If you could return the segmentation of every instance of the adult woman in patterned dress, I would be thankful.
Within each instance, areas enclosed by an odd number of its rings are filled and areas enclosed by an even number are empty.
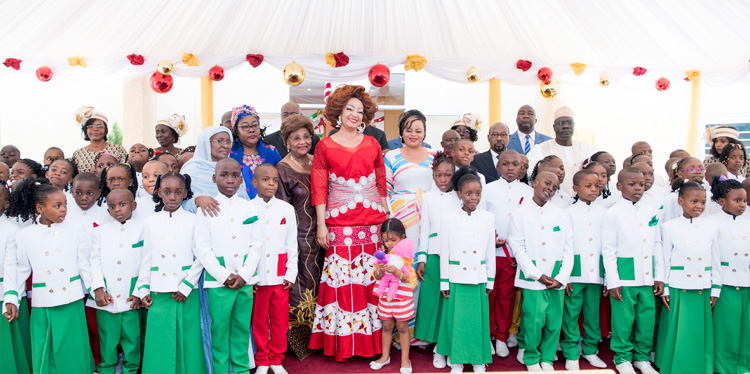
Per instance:
[[[375,139],[361,133],[370,122],[378,107],[362,86],[341,85],[329,96],[324,113],[326,120],[341,130],[317,144],[312,167],[312,203],[316,209],[318,225],[316,239],[319,245],[327,249],[309,348],[324,350],[324,355],[333,356],[337,362],[353,356],[371,357],[381,353],[381,323],[377,316],[377,297],[373,293],[375,281],[372,275],[374,268],[374,252],[380,248],[380,225],[388,215],[386,179],[381,147]]]
[[[297,214],[298,268],[298,276],[289,293],[289,320],[288,343],[299,360],[309,356],[312,352],[308,347],[311,335],[320,278],[323,265],[325,252],[321,250],[315,239],[317,232],[317,222],[316,213],[311,200],[311,184],[310,180],[313,156],[308,154],[312,144],[315,135],[311,121],[303,115],[293,114],[284,119],[281,129],[281,138],[289,152],[277,165],[279,181],[276,197],[293,205]]]
[[[257,191],[252,184],[252,180],[255,168],[262,163],[269,163],[275,166],[281,159],[279,154],[275,147],[266,144],[261,140],[264,136],[264,130],[260,128],[259,116],[253,107],[246,105],[232,109],[232,131],[234,139],[234,143],[229,156],[240,163],[248,197],[252,200],[257,195]]]
[[[94,108],[89,106],[83,106],[76,111],[75,115],[75,119],[81,127],[82,137],[90,144],[75,151],[72,157],[79,171],[91,171],[94,167],[94,158],[100,153],[109,153],[117,157],[119,162],[124,162],[128,153],[122,146],[107,142],[108,126],[108,119],[104,114],[94,110]]]

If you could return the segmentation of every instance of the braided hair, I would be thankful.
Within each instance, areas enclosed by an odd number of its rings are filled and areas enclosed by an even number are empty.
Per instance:
[[[127,188],[133,195],[134,199],[138,189],[138,183],[135,168],[131,164],[127,163],[121,163],[104,169],[101,174],[99,182],[99,186],[101,193],[97,201],[97,205],[101,206],[106,199],[106,197],[111,191],[107,183],[107,175],[109,171],[115,168],[122,168],[128,171],[131,179],[131,183]]]
[[[729,159],[731,152],[738,149],[742,151],[744,159],[743,165],[740,169],[744,168],[748,164],[747,155],[745,147],[742,143],[728,143],[724,148],[722,152],[718,158],[722,164],[726,165]]]
[[[478,171],[473,167],[469,165],[465,165],[455,172],[452,178],[452,182],[453,190],[459,191],[461,187],[465,184],[469,182],[477,182],[481,184],[481,181],[478,175]]]
[[[38,177],[44,177],[44,173],[43,166],[39,163],[34,160],[27,158],[22,158],[24,159],[20,159],[16,162],[19,162],[25,165],[31,169],[31,173],[37,176]]]
[[[36,204],[43,204],[51,194],[61,191],[58,188],[50,184],[46,178],[41,177],[36,179],[30,178],[25,178],[15,187],[10,195],[10,204],[7,212],[7,216],[19,218],[23,222],[30,220],[35,221],[37,213]]]
[[[177,179],[183,182],[185,187],[186,194],[182,201],[187,200],[193,197],[193,193],[190,186],[191,184],[191,177],[186,174],[184,175],[179,173],[171,172],[167,173],[159,176],[154,187],[154,191],[152,199],[156,204],[155,208],[155,212],[159,212],[163,210],[164,204],[160,196],[159,195],[159,191],[161,187],[162,181],[168,179],[172,178]]]
[[[594,167],[596,166],[600,166],[605,169],[605,173],[607,169],[597,161],[590,161],[584,165],[583,171],[584,170],[590,170]],[[605,184],[603,189],[601,195],[603,199],[606,199],[611,196],[611,191],[609,187],[609,183]],[[608,180],[609,182],[609,178],[608,176]]]
[[[728,179],[725,177],[722,176],[714,178],[711,184],[711,191],[712,197],[710,199],[717,203],[720,198],[724,198],[728,195],[730,191],[737,189],[743,189],[742,183],[734,179]]]

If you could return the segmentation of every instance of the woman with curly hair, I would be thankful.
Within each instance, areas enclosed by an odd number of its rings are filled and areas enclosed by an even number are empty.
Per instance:
[[[94,110],[94,108],[89,106],[83,106],[76,111],[75,115],[75,119],[81,127],[82,136],[84,140],[89,142],[90,144],[75,151],[72,157],[79,170],[88,171],[92,169],[96,162],[94,159],[99,153],[109,153],[116,157],[118,162],[125,162],[127,155],[127,151],[120,145],[107,142],[108,128],[108,119],[104,114]]]
[[[372,276],[375,263],[374,254],[381,246],[379,227],[389,214],[387,199],[386,176],[381,146],[373,137],[360,133],[373,119],[377,106],[363,86],[341,85],[329,96],[324,113],[327,122],[340,129],[337,133],[320,141],[316,147],[311,174],[312,204],[317,210],[317,242],[326,252],[309,349],[324,349],[324,353],[339,362],[356,355],[370,357],[381,353],[381,324],[376,313],[377,298],[373,293],[375,283]]]

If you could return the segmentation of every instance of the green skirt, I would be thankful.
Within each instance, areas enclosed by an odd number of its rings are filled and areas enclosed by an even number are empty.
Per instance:
[[[442,355],[449,356],[452,364],[488,364],[492,362],[491,343],[489,329],[489,305],[485,284],[464,284],[450,283],[450,297],[444,301],[438,334],[437,353]]]
[[[53,307],[33,307],[31,314],[31,324],[30,329],[32,346],[32,365],[34,373],[91,373],[95,370],[85,317],[84,303],[80,300],[64,305]]]
[[[440,319],[443,302],[443,298],[440,291],[440,259],[439,255],[429,255],[427,258],[424,280],[420,285],[420,289],[416,319],[415,338],[427,342],[434,343],[438,341],[438,329],[440,325]]]
[[[709,374],[713,373],[714,341],[712,314],[710,304],[710,289],[702,290],[683,290],[675,288],[670,288],[670,311],[663,306],[660,319],[655,362],[662,374],[677,373],[704,373]]]
[[[172,297],[172,293],[151,293],[153,305],[149,308],[144,349],[142,372],[147,373],[178,374],[185,373],[198,374],[207,372],[204,356],[200,326],[199,296],[197,292],[191,292],[184,302],[177,302]]]
[[[0,317],[0,374],[13,373],[31,373],[31,356],[30,337],[29,312],[26,297],[19,299],[19,317],[10,324],[5,317]]]
[[[717,301],[713,311],[714,343],[714,372],[724,374],[736,374],[750,372],[750,334],[750,287],[736,287],[726,285],[722,287],[721,296]]]

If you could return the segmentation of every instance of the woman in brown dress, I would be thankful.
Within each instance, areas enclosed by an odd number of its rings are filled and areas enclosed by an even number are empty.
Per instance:
[[[289,295],[290,314],[289,318],[288,343],[300,361],[313,353],[308,347],[316,304],[319,283],[325,255],[316,242],[317,224],[315,208],[311,204],[310,181],[312,158],[308,153],[312,145],[313,129],[312,123],[307,117],[298,114],[286,117],[281,127],[282,138],[289,152],[277,165],[280,181],[280,185],[276,197],[293,205],[296,211],[298,224],[298,275]]]

